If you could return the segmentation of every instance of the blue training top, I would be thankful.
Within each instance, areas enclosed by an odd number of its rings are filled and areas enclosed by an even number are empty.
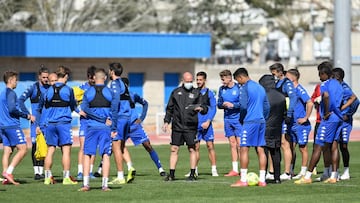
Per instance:
[[[298,85],[295,89],[296,93],[296,100],[294,110],[294,122],[296,122],[296,120],[300,118],[304,118],[306,115],[306,103],[311,99],[308,94],[306,90],[299,84]]]
[[[81,108],[87,115],[87,125],[88,129],[100,129],[109,127],[105,123],[108,118],[114,121],[112,114],[115,108],[117,108],[114,104],[115,97],[110,89],[104,85],[96,85],[90,87],[84,94],[82,103]],[[111,126],[112,131],[116,131],[114,122]],[[117,114],[114,115],[117,116]]]
[[[322,99],[320,103],[320,112],[321,118],[324,118],[325,110],[325,106],[323,96],[325,92],[327,92],[329,96],[329,112],[332,112],[328,120],[330,122],[338,122],[342,120],[342,115],[340,110],[341,106],[341,104],[344,92],[343,88],[338,80],[332,78],[325,81],[321,84],[320,89],[322,97]]]
[[[219,88],[218,95],[219,93],[218,98],[217,105],[219,109],[224,109],[224,119],[237,119],[237,121],[240,117],[240,111],[239,92],[239,85],[236,83],[235,82],[233,87],[222,86]],[[223,103],[225,102],[229,102],[233,104],[235,106],[232,108],[224,108]]]
[[[28,114],[19,110],[17,104],[18,104],[17,97],[17,96],[14,90],[7,87],[0,94],[0,126],[2,129],[7,128],[13,128],[20,127],[20,117],[23,118],[27,119]]]
[[[30,86],[22,93],[18,99],[21,110],[22,111],[27,114],[30,114],[28,110],[25,105],[25,102],[29,97],[31,101],[31,110],[33,115],[36,115],[36,111],[37,111],[41,95],[45,94],[45,93],[49,87],[49,85],[42,85],[38,82],[36,82]],[[46,116],[42,116],[39,121],[39,124],[42,125],[44,124]]]
[[[216,101],[214,93],[208,88],[204,88],[200,90],[200,92],[203,96],[207,96],[209,98],[205,98],[205,100],[208,100],[207,104],[209,107],[207,114],[202,115],[204,114],[198,113],[199,126],[200,125],[208,120],[212,121],[214,119],[216,112]]]
[[[134,92],[130,92],[130,96],[132,100],[134,103],[138,103],[142,105],[142,111],[140,115],[140,117],[138,114],[135,108],[132,108],[131,111],[131,123],[135,122],[137,119],[141,119],[139,120],[144,121],[145,118],[147,113],[148,107],[148,102],[143,98],[136,93]]]
[[[265,90],[261,85],[256,82],[252,80],[248,80],[245,84],[242,85],[242,90],[240,90],[245,92],[241,94],[240,95],[241,104],[240,107],[242,112],[246,112],[246,114],[243,121],[246,122],[252,122],[265,123],[265,120],[268,116],[270,112],[270,106]]]
[[[353,115],[356,111],[359,105],[359,100],[357,97],[356,100],[349,106],[340,112],[344,115],[346,115],[348,116],[348,120],[345,121],[347,122],[352,123],[353,117]],[[348,84],[344,82],[341,83],[341,84],[343,88],[344,92],[342,102],[342,104],[348,103],[347,102],[353,94],[354,94],[352,90]]]
[[[287,77],[284,78],[280,80],[276,83],[276,87],[277,89],[281,88],[280,91],[287,97],[289,97],[289,106],[287,110],[287,117],[293,117],[294,110],[296,99],[296,93],[295,88],[293,84]]]
[[[121,78],[118,78],[118,79],[111,81],[110,86],[111,91],[112,91],[115,98],[115,101],[118,105],[118,117],[121,118],[129,118],[130,120],[131,113],[131,109],[129,100],[125,100],[121,97],[126,93],[126,87]]]
[[[72,121],[72,117],[71,113],[76,109],[76,101],[74,95],[73,89],[61,82],[57,82],[52,86],[50,86],[48,90],[40,99],[39,105],[37,110],[37,114],[36,118],[38,123],[39,116],[41,116],[42,108],[45,107],[47,116],[45,122],[48,123],[68,123]],[[56,106],[55,102],[61,103],[65,105]],[[51,100],[54,99],[58,100],[57,96],[60,96],[59,101]],[[55,94],[55,90],[59,91],[58,94]],[[56,89],[61,88],[58,90]]]

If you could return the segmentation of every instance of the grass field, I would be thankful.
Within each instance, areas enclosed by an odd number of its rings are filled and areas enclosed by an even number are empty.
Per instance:
[[[112,192],[101,192],[101,177],[91,181],[91,192],[77,192],[81,185],[65,186],[61,184],[49,185],[44,185],[42,181],[33,180],[31,161],[29,153],[26,158],[14,171],[15,178],[23,184],[18,186],[10,185],[0,185],[0,202],[123,202],[360,202],[360,155],[360,142],[354,142],[349,145],[351,156],[350,164],[352,179],[347,181],[341,181],[336,184],[326,184],[318,182],[308,185],[295,185],[292,180],[275,185],[268,184],[265,188],[256,187],[236,188],[231,188],[230,184],[234,183],[239,177],[224,177],[223,174],[227,173],[231,166],[228,144],[216,144],[217,160],[217,166],[220,177],[211,177],[210,166],[207,156],[206,146],[201,146],[201,154],[202,160],[199,166],[199,177],[197,182],[186,182],[184,176],[189,170],[189,164],[188,153],[185,147],[181,148],[176,174],[177,181],[171,182],[164,182],[162,177],[158,175],[157,170],[147,153],[142,147],[129,147],[137,174],[134,182],[130,184],[112,186]],[[169,145],[160,145],[155,147],[162,161],[164,168],[168,169]],[[60,182],[61,180],[61,165],[60,150],[57,151],[52,172]],[[258,173],[257,157],[252,149],[249,170]],[[74,148],[72,154],[72,174],[76,176],[77,168],[77,152],[78,148]],[[111,174],[116,175],[115,168],[112,161]],[[296,173],[299,171],[300,158],[297,159]],[[320,172],[323,168],[320,162],[319,167]]]

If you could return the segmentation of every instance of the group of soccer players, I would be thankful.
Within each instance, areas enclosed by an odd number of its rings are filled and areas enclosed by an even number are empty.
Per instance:
[[[25,137],[20,127],[20,118],[29,119],[31,124],[32,155],[35,179],[44,181],[46,185],[55,183],[51,170],[56,147],[60,147],[62,152],[63,185],[71,185],[79,183],[70,174],[71,147],[73,143],[71,127],[72,112],[76,111],[80,116],[80,128],[79,132],[80,148],[78,156],[78,180],[83,180],[83,184],[79,191],[90,191],[90,178],[102,176],[102,191],[111,191],[107,184],[123,184],[133,182],[136,171],[132,164],[130,155],[124,144],[129,137],[135,145],[142,144],[155,164],[161,176],[166,176],[165,180],[175,180],[175,167],[170,156],[170,173],[166,174],[160,162],[158,155],[152,146],[141,124],[146,116],[148,102],[138,95],[129,91],[129,81],[125,78],[121,78],[123,68],[120,63],[110,63],[108,71],[91,66],[87,71],[88,81],[78,87],[71,88],[66,84],[70,74],[70,69],[61,65],[52,74],[45,66],[41,66],[38,75],[38,81],[33,84],[18,98],[13,90],[16,88],[18,74],[14,71],[6,71],[3,76],[6,87],[1,93],[0,125],[4,148],[3,161],[3,184],[20,184],[12,177],[13,170],[25,156],[27,151]],[[214,132],[211,124],[216,112],[216,107],[224,110],[224,131],[230,145],[232,168],[225,176],[240,176],[240,180],[230,186],[235,187],[247,186],[247,175],[249,147],[255,147],[259,161],[259,186],[266,186],[266,179],[272,179],[279,184],[280,180],[297,179],[296,184],[307,184],[312,182],[311,176],[323,152],[325,169],[322,180],[328,183],[335,183],[340,179],[349,179],[349,152],[347,148],[352,125],[352,117],[359,105],[359,101],[349,86],[343,81],[344,71],[340,68],[333,68],[331,62],[324,62],[318,65],[318,71],[321,82],[319,94],[313,100],[299,83],[300,73],[296,68],[285,71],[282,64],[276,63],[269,67],[274,84],[271,88],[276,90],[288,98],[284,109],[285,113],[279,124],[279,132],[270,132],[279,135],[284,155],[284,173],[280,175],[277,163],[272,163],[265,153],[267,142],[266,124],[269,115],[277,113],[271,111],[271,103],[263,86],[250,79],[248,72],[245,68],[239,68],[232,74],[230,70],[224,70],[218,73],[223,84],[219,89],[217,102],[213,92],[208,89],[205,84],[207,76],[205,72],[199,72],[196,76],[197,87],[207,106],[206,111],[198,113],[196,136],[188,145],[192,162],[188,180],[195,181],[198,174],[199,150],[201,140],[206,140],[211,166],[212,176],[218,176],[214,143]],[[314,134],[314,149],[309,159],[307,144],[311,128],[309,120],[314,103],[320,114],[320,120],[318,128]],[[37,160],[34,155],[36,148],[36,137],[40,132],[44,133],[48,150],[44,160]],[[295,160],[295,145],[299,145],[302,159],[300,173],[295,176],[293,172]],[[113,153],[118,176],[109,182],[110,157]],[[93,166],[97,147],[102,161],[97,172],[93,173]],[[339,160],[338,144],[342,154],[344,166],[344,174],[338,176]],[[135,102],[143,106],[140,117],[135,110]],[[183,81],[184,90],[193,88],[190,81]],[[25,101],[30,97],[32,113],[25,107]],[[128,165],[127,178],[124,177],[123,160]],[[18,151],[15,156],[9,161],[15,147]],[[169,116],[164,123],[169,125],[171,121]],[[173,134],[172,143],[178,146]],[[107,85],[107,75],[111,82]],[[270,167],[266,175],[268,161]]]

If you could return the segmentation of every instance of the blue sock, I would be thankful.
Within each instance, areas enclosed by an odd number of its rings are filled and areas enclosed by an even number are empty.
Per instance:
[[[151,158],[159,170],[160,167],[162,167],[158,156],[158,155],[155,150],[151,150],[153,151],[149,152]]]

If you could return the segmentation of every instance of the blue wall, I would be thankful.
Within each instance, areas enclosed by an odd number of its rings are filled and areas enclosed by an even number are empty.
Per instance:
[[[41,57],[62,58],[66,57],[77,58],[159,58],[208,58],[211,54],[211,38],[210,34],[164,34],[142,33],[67,33],[45,32],[0,32],[0,57]]]

